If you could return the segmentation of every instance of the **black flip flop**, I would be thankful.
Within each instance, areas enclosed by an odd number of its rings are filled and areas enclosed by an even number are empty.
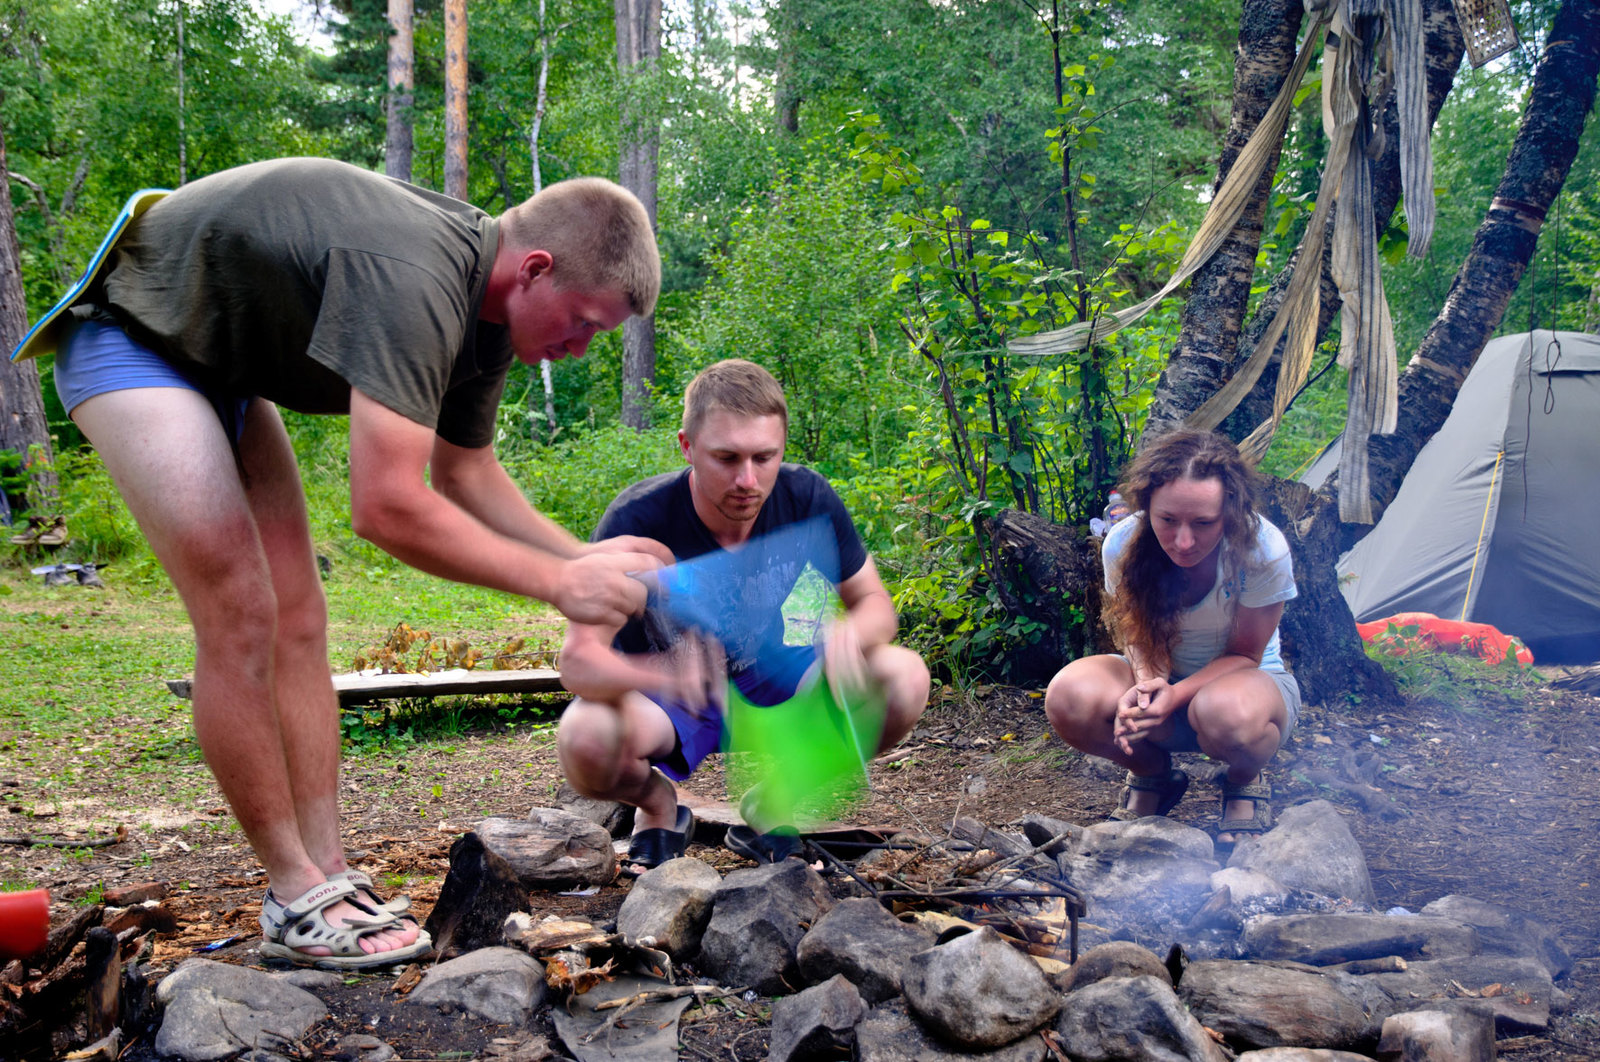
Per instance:
[[[670,860],[684,855],[693,830],[694,820],[689,807],[678,805],[676,811],[676,829],[656,828],[641,830],[632,837],[624,866],[624,873],[635,876]]]
[[[795,827],[780,827],[769,832],[758,834],[748,825],[731,826],[726,833],[724,843],[728,849],[759,864],[779,863],[785,859],[800,856],[803,843]]]

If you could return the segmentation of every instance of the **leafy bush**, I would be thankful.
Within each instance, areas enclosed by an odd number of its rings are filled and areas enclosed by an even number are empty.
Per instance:
[[[660,427],[640,433],[616,424],[572,437],[548,447],[534,446],[503,456],[509,472],[540,511],[583,539],[592,533],[607,505],[625,487],[650,476],[680,468],[685,464],[676,444],[676,427]]]

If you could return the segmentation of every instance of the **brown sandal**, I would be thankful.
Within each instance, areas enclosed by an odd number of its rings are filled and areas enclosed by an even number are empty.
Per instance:
[[[1159,794],[1155,816],[1165,816],[1179,803],[1185,794],[1190,782],[1189,776],[1181,769],[1170,768],[1164,775],[1140,776],[1130,771],[1126,776],[1124,785],[1119,795],[1118,807],[1109,817],[1116,821],[1134,821],[1142,817],[1130,810],[1134,792],[1154,792]]]

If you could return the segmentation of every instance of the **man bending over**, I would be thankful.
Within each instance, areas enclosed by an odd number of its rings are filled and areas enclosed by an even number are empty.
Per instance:
[[[930,685],[929,670],[914,651],[890,644],[898,628],[892,602],[841,501],[821,474],[783,461],[788,412],[781,386],[765,369],[745,360],[725,360],[703,370],[686,389],[679,443],[689,468],[648,479],[621,492],[602,517],[596,536],[639,535],[663,542],[680,562],[720,550],[760,550],[773,533],[820,517],[836,548],[836,570],[821,572],[834,584],[846,612],[830,625],[820,646],[784,645],[781,607],[805,568],[805,556],[757,554],[741,567],[747,574],[736,587],[714,587],[737,616],[716,647],[688,639],[670,651],[652,644],[642,621],[571,624],[560,661],[563,683],[578,697],[562,714],[557,746],[566,779],[584,796],[622,801],[638,808],[628,863],[637,872],[684,853],[693,818],[677,804],[675,786],[721,745],[723,733],[721,658],[724,652],[728,678],[753,705],[773,705],[790,698],[818,659],[832,686],[847,690],[871,688],[886,702],[886,721],[877,752],[891,747],[907,734],[926,707]],[[762,820],[752,801],[741,806],[751,828],[730,830],[729,847],[760,861],[774,862],[800,850],[793,823]]]
[[[495,411],[513,355],[528,363],[583,353],[594,334],[651,311],[659,291],[659,260],[648,217],[636,199],[610,182],[588,179],[557,183],[496,219],[464,203],[328,159],[285,159],[247,165],[201,178],[155,202],[126,228],[99,272],[56,323],[38,328],[18,355],[56,348],[55,380],[64,407],[96,449],[186,606],[197,637],[192,716],[202,753],[269,878],[261,912],[264,958],[329,967],[367,967],[408,960],[430,947],[402,899],[384,904],[365,875],[348,867],[340,836],[337,798],[340,733],[327,649],[327,612],[294,454],[277,408],[349,415],[349,477],[353,530],[394,556],[431,574],[547,601],[578,622],[619,624],[644,606],[645,589],[628,574],[670,559],[656,544],[625,540],[583,544],[531,506],[494,456]]]

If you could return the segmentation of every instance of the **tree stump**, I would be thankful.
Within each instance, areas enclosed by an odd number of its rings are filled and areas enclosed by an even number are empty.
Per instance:
[[[1011,649],[1003,663],[1009,680],[1022,685],[1044,685],[1067,663],[1078,657],[1111,650],[1110,642],[1100,622],[1102,577],[1098,541],[1082,529],[1054,524],[1034,514],[1008,508],[988,520],[986,529],[993,553],[992,578],[1005,607],[1014,614],[1045,624],[1045,630],[1035,643]]]

